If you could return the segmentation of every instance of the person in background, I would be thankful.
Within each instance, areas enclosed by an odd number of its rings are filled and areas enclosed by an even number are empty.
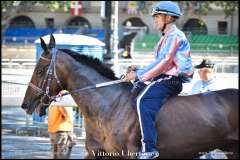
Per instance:
[[[194,83],[192,89],[191,94],[195,94],[207,92],[221,89],[221,88],[218,84],[217,86],[217,81],[214,74],[214,64],[211,60],[207,59],[203,59],[201,63],[200,64],[195,66],[194,68],[198,69],[198,72],[200,79]],[[227,159],[227,157],[223,151],[219,149],[216,149],[206,154],[199,157],[199,159]]]
[[[214,75],[214,63],[208,59],[203,59],[203,60],[200,64],[195,66],[194,68],[198,69],[198,72],[200,79],[194,83],[191,92],[191,94],[196,94],[205,92],[210,91],[217,90],[216,79]]]
[[[48,113],[48,131],[51,142],[52,150],[54,159],[69,159],[70,157],[71,151],[73,146],[76,145],[76,136],[73,132],[73,127],[74,129],[73,122],[73,114],[72,107],[64,107],[61,103],[57,102],[53,102],[49,108]]]

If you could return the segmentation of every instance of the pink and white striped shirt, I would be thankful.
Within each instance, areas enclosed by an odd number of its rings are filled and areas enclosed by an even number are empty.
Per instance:
[[[147,81],[162,74],[178,76],[179,74],[183,74],[187,76],[191,76],[193,73],[192,60],[190,54],[190,45],[184,33],[178,29],[175,25],[172,25],[165,34],[166,35],[162,36],[156,47],[155,52],[155,61],[154,61],[143,69],[138,69],[136,72],[139,79],[143,81]]]

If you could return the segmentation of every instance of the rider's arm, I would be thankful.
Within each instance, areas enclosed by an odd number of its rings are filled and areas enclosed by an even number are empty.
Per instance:
[[[67,119],[68,115],[68,113],[65,108],[61,106],[60,108],[59,106],[59,110],[61,114],[64,119]]]
[[[161,49],[161,54],[167,53],[164,55],[159,55],[155,61],[142,70],[137,70],[137,75],[139,80],[143,81],[152,80],[150,79],[158,76],[162,73],[164,73],[170,69],[172,69],[169,67],[171,67],[175,57],[176,51],[177,50],[179,46],[180,40],[177,36],[170,36],[167,38],[166,45],[165,43],[162,51]]]

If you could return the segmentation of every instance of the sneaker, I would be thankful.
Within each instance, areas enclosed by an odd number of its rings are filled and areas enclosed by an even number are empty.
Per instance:
[[[228,158],[224,153],[224,152],[218,149],[216,149],[212,151],[207,153],[207,154],[200,156],[199,159],[228,159]]]
[[[156,150],[155,150],[151,152],[140,152],[138,158],[139,159],[154,159],[158,157],[159,156],[159,152]]]

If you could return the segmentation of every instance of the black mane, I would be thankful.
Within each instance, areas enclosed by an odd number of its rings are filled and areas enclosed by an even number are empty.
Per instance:
[[[116,78],[115,73],[109,68],[105,65],[98,59],[91,56],[89,56],[81,54],[78,53],[68,49],[58,49],[66,53],[71,56],[76,60],[81,63],[85,64],[94,69],[99,73],[104,76],[110,79],[115,80],[119,78]]]

